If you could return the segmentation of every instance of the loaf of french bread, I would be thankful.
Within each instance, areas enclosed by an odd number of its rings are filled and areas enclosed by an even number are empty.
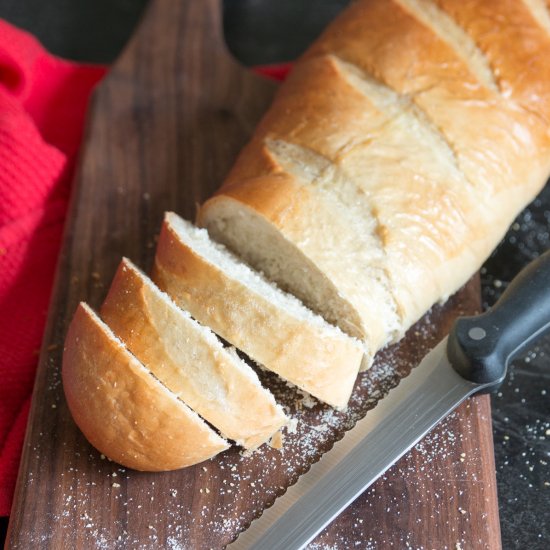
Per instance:
[[[550,19],[548,5],[539,0],[358,0],[341,14],[299,60],[218,193],[201,207],[197,220],[211,235],[346,332],[364,341],[368,364],[377,350],[398,338],[436,302],[445,299],[467,281],[495,247],[518,212],[539,192],[550,172]]]

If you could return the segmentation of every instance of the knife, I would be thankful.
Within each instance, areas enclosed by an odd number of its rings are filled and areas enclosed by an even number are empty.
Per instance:
[[[497,388],[505,378],[508,364],[550,328],[550,249],[531,263],[513,280],[492,309],[481,315],[460,318],[455,322],[449,335],[427,354],[418,366],[380,401],[373,409],[282,496],[229,545],[232,550],[300,550],[310,542],[340,513],[457,406],[472,395],[489,392]]]

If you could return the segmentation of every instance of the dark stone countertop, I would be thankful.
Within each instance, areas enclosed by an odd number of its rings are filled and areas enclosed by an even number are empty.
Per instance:
[[[496,460],[503,547],[534,550],[550,548],[550,337],[546,337],[522,359],[516,361],[510,370],[508,378],[492,400]],[[146,2],[141,0],[27,0],[1,0],[0,17],[31,31],[54,53],[71,59],[107,63],[115,58],[133,29]],[[294,59],[334,15],[347,4],[347,0],[325,0],[314,2],[303,0],[224,0],[224,26],[229,48],[237,58],[247,65],[264,64]],[[518,271],[532,259],[550,247],[550,185],[541,194],[517,219],[503,241],[482,269],[483,297],[484,308],[491,305]],[[6,523],[4,519],[0,523],[0,537],[5,530]]]

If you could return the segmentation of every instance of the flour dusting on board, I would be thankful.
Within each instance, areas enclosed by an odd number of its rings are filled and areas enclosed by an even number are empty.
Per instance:
[[[437,333],[444,334],[449,326],[440,326],[447,310],[456,313],[467,292],[443,306],[437,306],[418,324],[410,330],[404,342],[378,353],[374,367],[359,376],[347,411],[338,411],[322,404],[303,392],[261,369],[257,370],[262,382],[270,388],[291,419],[283,434],[284,443],[280,451],[265,445],[248,456],[237,447],[194,467],[161,474],[143,473],[125,469],[92,449],[81,436],[80,453],[66,452],[67,470],[59,474],[59,482],[65,496],[60,512],[49,520],[69,526],[79,521],[84,525],[86,547],[100,549],[129,549],[144,550],[162,548],[177,550],[220,548],[229,543],[244,528],[303,474],[394,387],[438,340]],[[353,506],[309,546],[310,550],[395,547],[400,548],[422,548],[410,523],[433,522],[444,527],[450,550],[464,544],[475,511],[469,509],[466,489],[479,481],[470,474],[480,468],[462,468],[463,462],[476,466],[481,459],[468,437],[470,426],[478,417],[466,406],[460,415],[462,427],[458,429],[458,417],[452,415],[360,498],[360,505]],[[59,398],[59,377],[52,368],[49,390],[59,413],[68,415],[64,401]],[[114,525],[105,521],[104,510],[94,506],[94,495],[110,494],[111,517],[117,518]],[[428,496],[425,488],[427,483],[437,482],[438,491]],[[440,510],[447,510],[450,500],[454,514],[439,518]],[[384,517],[391,519],[391,528],[372,519]],[[35,541],[39,547],[41,541],[37,534]],[[40,455],[40,445],[33,450]]]

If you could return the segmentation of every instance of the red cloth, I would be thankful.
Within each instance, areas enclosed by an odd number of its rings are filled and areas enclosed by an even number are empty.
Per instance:
[[[78,150],[89,93],[105,72],[103,67],[81,66],[48,55],[32,36],[0,20],[0,381],[0,516],[9,514],[27,418],[36,365],[64,223],[75,156]]]
[[[262,66],[256,66],[253,70],[257,73],[275,80],[281,81],[285,79],[289,72],[291,67],[291,63],[282,63],[278,64],[274,64]]]
[[[91,90],[107,71],[104,67],[79,65],[52,56],[30,35],[0,20],[0,382],[0,516],[9,515],[28,414],[36,366],[63,229],[76,155],[79,147],[87,104]],[[289,70],[287,64],[257,68],[259,73],[281,80]]]

